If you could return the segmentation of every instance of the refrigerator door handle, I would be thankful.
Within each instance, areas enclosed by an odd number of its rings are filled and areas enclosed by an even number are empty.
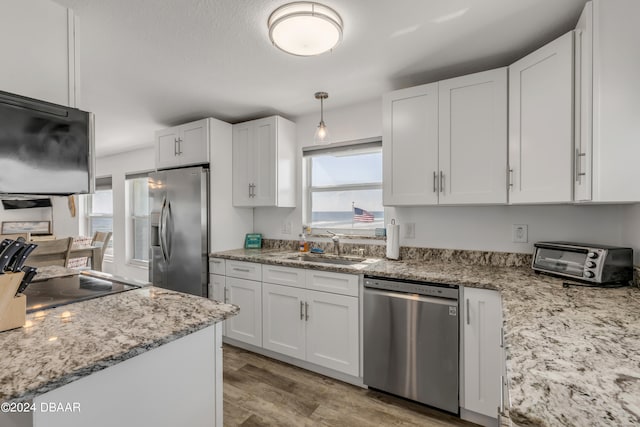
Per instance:
[[[166,208],[167,213],[166,218],[167,218],[167,222],[166,227],[170,230],[164,229],[166,249],[167,251],[167,260],[171,257],[172,238],[173,222],[171,208],[171,203],[169,200],[167,203],[167,210]]]
[[[168,261],[168,256],[166,250],[166,226],[165,222],[166,214],[165,216],[167,202],[166,197],[163,197],[162,205],[160,213],[160,218],[158,230],[159,238],[159,243],[162,255],[165,262]]]

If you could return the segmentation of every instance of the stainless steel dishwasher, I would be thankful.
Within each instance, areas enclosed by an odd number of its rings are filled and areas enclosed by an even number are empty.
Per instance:
[[[459,325],[458,308],[459,290],[457,286],[388,279],[365,276],[364,285],[363,319],[364,323],[364,383],[368,386],[454,413],[459,414]]]

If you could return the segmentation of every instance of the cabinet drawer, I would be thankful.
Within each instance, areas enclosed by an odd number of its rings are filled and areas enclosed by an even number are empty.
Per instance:
[[[262,265],[262,281],[268,283],[304,288],[305,286],[305,270],[296,268],[278,266],[274,265]]]
[[[357,275],[311,270],[307,270],[306,281],[306,286],[308,289],[334,293],[339,294],[353,296],[358,296],[358,288],[359,276]]]
[[[211,258],[209,262],[209,273],[212,274],[226,275],[225,266],[225,259],[217,258]]]
[[[230,260],[226,260],[225,264],[225,268],[226,276],[258,281],[262,280],[261,268],[261,264],[249,262]]]

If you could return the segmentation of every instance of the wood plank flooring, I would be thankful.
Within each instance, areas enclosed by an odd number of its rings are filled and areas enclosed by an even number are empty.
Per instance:
[[[332,379],[259,355],[225,344],[223,348],[224,404],[224,426],[346,426],[351,427],[370,426],[476,426],[450,415],[398,398],[378,392],[364,389]]]

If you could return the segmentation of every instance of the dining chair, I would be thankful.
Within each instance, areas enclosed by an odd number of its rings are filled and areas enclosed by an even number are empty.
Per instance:
[[[50,266],[59,266],[66,267],[69,257],[73,240],[72,236],[67,238],[37,242],[38,246],[28,257],[25,264],[35,267]]]
[[[92,265],[92,269],[100,271],[102,270],[102,264],[104,257],[105,251],[108,246],[112,236],[112,232],[102,232],[98,231],[94,233],[91,245],[92,246],[102,247],[99,255],[99,259],[94,260],[96,266]]]

